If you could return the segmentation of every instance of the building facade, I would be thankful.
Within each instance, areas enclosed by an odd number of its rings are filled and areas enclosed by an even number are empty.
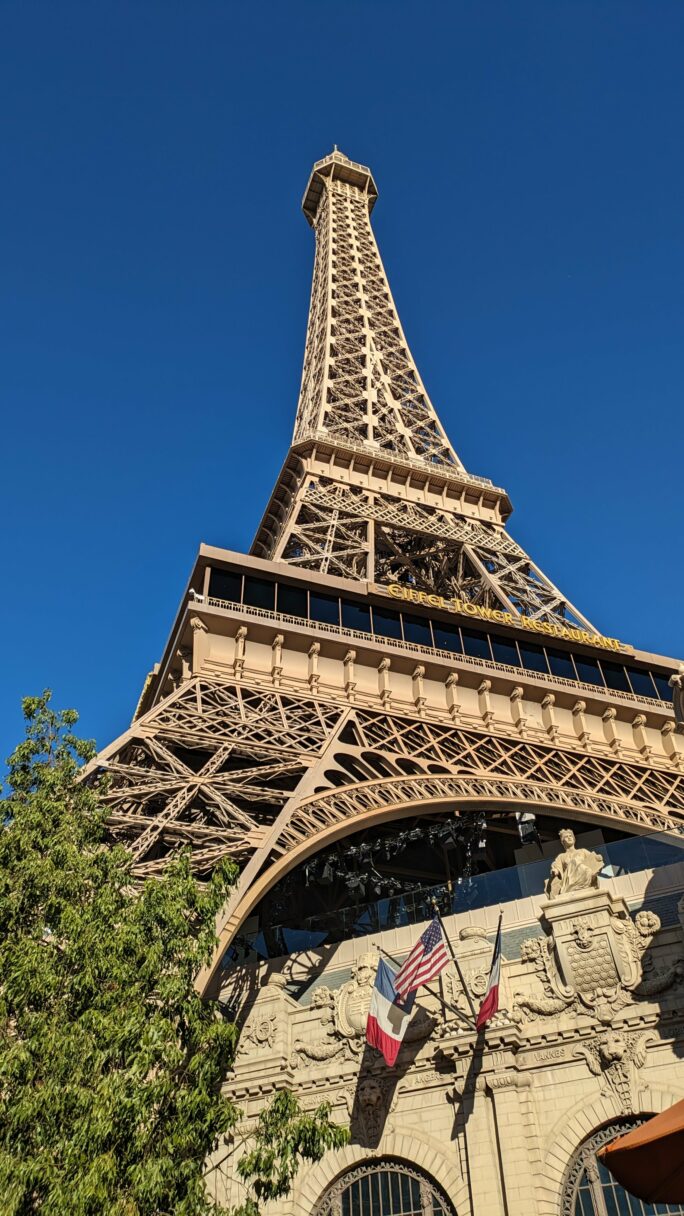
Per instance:
[[[543,573],[507,532],[511,504],[504,490],[466,471],[437,417],[404,337],[369,219],[378,193],[370,171],[336,151],[314,166],[302,206],[317,243],[302,381],[293,441],[249,555],[202,545],[161,661],[148,678],[133,723],[96,761],[109,774],[111,831],[131,849],[139,876],[158,874],[179,844],[189,845],[200,877],[227,855],[240,863],[240,879],[220,921],[220,948],[200,982],[243,1025],[238,1054],[226,1087],[251,1121],[278,1088],[289,1086],[310,1109],[326,1099],[352,1132],[351,1144],[300,1175],[292,1196],[277,1207],[284,1216],[601,1216],[634,1211],[595,1160],[595,1148],[631,1123],[684,1097],[684,920],[681,828],[684,811],[684,741],[672,708],[684,678],[677,663],[600,633]],[[378,959],[403,960],[430,916],[436,900],[458,959],[419,998],[395,1070],[365,1046],[365,1023]],[[474,1032],[474,1014],[486,985],[499,909],[504,914],[501,1009],[484,1034]],[[234,1144],[225,1144],[210,1163],[211,1191],[225,1203],[238,1203]]]

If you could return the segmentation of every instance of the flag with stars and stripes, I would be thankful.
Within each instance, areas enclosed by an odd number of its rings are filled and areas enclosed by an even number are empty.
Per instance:
[[[449,958],[439,918],[435,916],[414,947],[397,974],[394,982],[397,994],[402,1001],[421,985],[428,983],[440,973],[449,962]]]

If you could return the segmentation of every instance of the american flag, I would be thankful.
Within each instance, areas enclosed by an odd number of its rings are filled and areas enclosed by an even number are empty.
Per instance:
[[[397,974],[394,982],[397,993],[402,1001],[421,985],[427,983],[438,975],[448,963],[449,959],[439,919],[435,916],[412,950]]]

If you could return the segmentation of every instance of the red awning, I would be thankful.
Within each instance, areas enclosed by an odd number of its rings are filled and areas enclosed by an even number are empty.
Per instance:
[[[597,1155],[618,1182],[631,1194],[649,1203],[684,1203],[684,1099],[673,1106],[602,1148]]]

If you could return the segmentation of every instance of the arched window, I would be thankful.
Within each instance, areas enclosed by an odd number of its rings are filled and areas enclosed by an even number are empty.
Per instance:
[[[326,1193],[316,1208],[313,1216],[457,1216],[454,1209],[442,1191],[422,1172],[406,1164],[385,1159],[358,1166],[338,1179]]]
[[[598,1150],[618,1136],[629,1131],[647,1117],[621,1121],[600,1129],[581,1145],[574,1157],[565,1177],[562,1196],[561,1211],[562,1216],[684,1216],[684,1205],[659,1203],[648,1204],[631,1195],[622,1188],[596,1156]]]

